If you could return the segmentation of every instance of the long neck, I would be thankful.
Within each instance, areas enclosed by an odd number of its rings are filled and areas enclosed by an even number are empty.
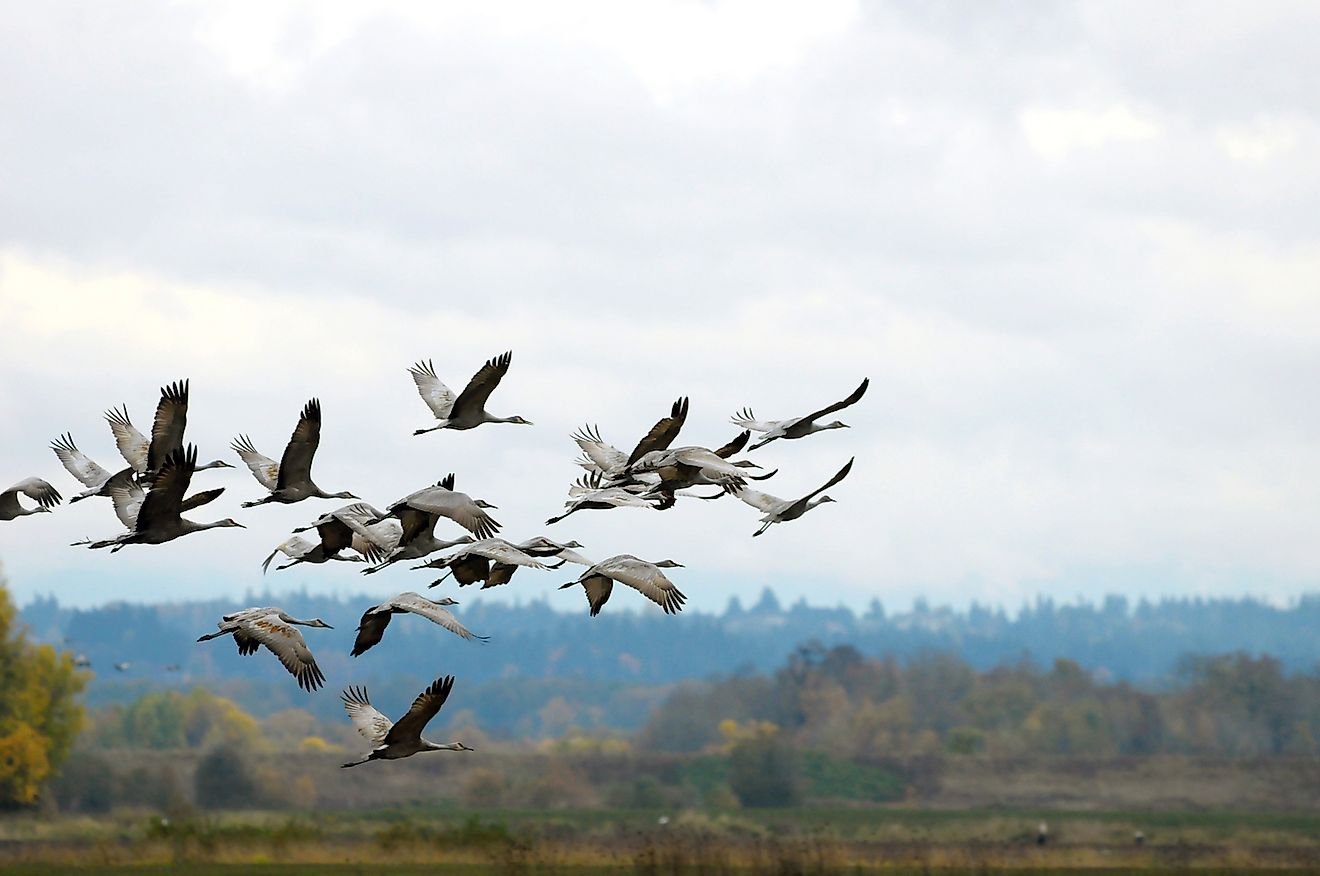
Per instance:
[[[456,742],[442,744],[432,742],[428,740],[423,740],[428,750],[441,751],[439,750],[456,751],[463,750],[461,744]]]

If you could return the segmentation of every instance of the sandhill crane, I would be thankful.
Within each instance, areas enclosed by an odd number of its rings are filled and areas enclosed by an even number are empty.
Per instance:
[[[580,584],[584,587],[590,608],[590,616],[596,616],[609,598],[615,581],[634,588],[661,607],[667,613],[676,613],[681,610],[686,598],[662,572],[661,568],[682,568],[681,564],[668,559],[653,563],[625,554],[619,554],[588,567],[577,580],[561,585],[560,590]]]
[[[73,659],[73,667],[81,669],[90,669],[92,666],[92,662],[85,654],[79,653]]]
[[[356,562],[381,562],[397,545],[403,528],[393,517],[368,526],[366,521],[380,516],[380,512],[365,503],[355,503],[325,514],[308,526],[295,529],[295,533],[305,532],[313,529],[317,531],[318,541],[314,542],[296,535],[276,547],[263,563],[263,574],[277,553],[283,553],[293,561],[277,567],[277,571],[301,563],[319,564],[332,560]],[[346,558],[338,553],[345,549],[355,550],[359,556]]]
[[[852,457],[839,471],[821,487],[801,498],[793,500],[786,500],[764,493],[741,488],[731,489],[732,493],[745,503],[762,511],[764,515],[760,520],[762,525],[753,535],[757,537],[773,524],[797,519],[813,508],[823,503],[836,501],[827,495],[813,501],[814,497],[840,482],[849,472],[854,461]]]
[[[474,635],[461,624],[458,620],[445,606],[458,605],[457,601],[447,597],[434,601],[426,598],[417,593],[409,591],[397,595],[391,599],[369,609],[362,615],[351,656],[359,656],[380,642],[393,614],[412,613],[425,618],[466,640],[488,641],[488,637]]]
[[[64,433],[49,446],[55,453],[66,470],[88,489],[84,492],[70,498],[70,504],[94,496],[109,496],[108,486],[113,474],[86,456],[75,444],[70,433]],[[131,467],[125,470],[131,474],[134,470]]]
[[[170,453],[183,447],[189,401],[189,380],[182,380],[162,387],[152,427],[152,435],[150,441],[132,425],[125,406],[104,412],[121,454],[138,475],[150,480],[160,468]],[[229,463],[218,459],[202,465],[196,466],[196,470],[234,467]]]
[[[9,521],[24,516],[40,513],[49,512],[62,501],[62,496],[51,484],[39,478],[34,477],[23,480],[0,493],[0,521]],[[37,506],[29,509],[22,506],[17,498],[20,493],[37,502]]]
[[[818,419],[853,405],[863,397],[869,385],[868,377],[847,398],[802,417],[776,421],[758,421],[749,407],[744,409],[733,416],[730,421],[739,427],[765,433],[763,437],[751,445],[750,449],[754,450],[779,438],[796,439],[828,429],[848,428],[847,424],[835,421],[823,425],[814,422]]]
[[[130,662],[124,661],[126,662],[118,662],[113,664],[113,668],[119,672],[123,673],[128,671],[132,665]]]
[[[485,409],[485,404],[508,370],[511,363],[511,351],[489,360],[471,379],[462,393],[455,397],[452,391],[440,381],[430,360],[416,363],[410,370],[420,395],[440,422],[432,427],[415,430],[414,436],[441,429],[468,430],[485,423],[533,424],[520,416],[502,418],[491,415]]]
[[[598,472],[610,481],[628,480],[627,466],[649,452],[667,449],[679,433],[687,417],[689,402],[685,396],[673,402],[670,415],[656,422],[637,444],[628,456],[602,439],[598,426],[583,426],[572,436],[586,457],[578,463],[591,472]]]
[[[434,587],[441,583],[452,573],[459,586],[467,586],[478,581],[487,582],[492,573],[492,562],[500,572],[498,583],[507,583],[516,567],[523,566],[544,570],[548,568],[537,559],[502,539],[490,537],[465,546],[454,553],[412,568],[447,569],[446,575],[427,586]],[[493,584],[483,583],[483,589]]]
[[[701,485],[728,486],[744,486],[748,476],[745,469],[759,466],[747,461],[731,462],[715,451],[700,447],[690,446],[646,453],[628,466],[628,472],[635,475],[654,472],[660,476],[661,484],[650,487],[649,492],[673,494],[677,489]],[[739,444],[740,439],[736,439],[720,451]],[[762,480],[771,476],[776,472],[761,475]]]
[[[110,496],[116,514],[130,534],[135,530],[140,510],[146,498],[146,494],[134,478],[132,469],[124,469],[112,476],[105,486],[102,492]],[[189,511],[213,501],[225,492],[225,488],[214,488],[194,495],[183,500],[179,508],[180,514]],[[93,544],[89,539],[71,543],[75,546]]]
[[[231,518],[203,524],[180,517],[196,462],[196,448],[190,444],[186,449],[174,450],[166,459],[136,514],[131,531],[115,538],[91,543],[92,549],[113,546],[112,551],[117,551],[127,544],[161,544],[192,533],[219,527],[244,527]],[[116,498],[116,511],[120,510],[120,501]],[[193,504],[200,504],[194,496]]]
[[[263,645],[276,656],[297,682],[300,688],[310,692],[319,688],[325,679],[302,635],[293,625],[334,629],[321,619],[301,620],[292,617],[278,607],[257,607],[223,616],[217,624],[218,632],[201,635],[197,641],[202,642],[222,636],[232,634],[241,655],[247,656],[253,654]]]
[[[291,504],[311,498],[359,499],[350,492],[326,493],[311,480],[310,471],[320,440],[322,417],[321,407],[318,399],[312,398],[304,407],[297,425],[278,464],[258,452],[247,435],[242,435],[231,444],[232,449],[239,455],[259,483],[271,491],[269,495],[259,500],[241,503],[244,508],[253,507],[272,502]]]
[[[569,491],[570,499],[565,502],[566,511],[562,514],[546,519],[546,525],[555,523],[580,510],[602,510],[627,507],[643,507],[663,510],[674,505],[673,495],[659,498],[652,498],[641,495],[647,488],[641,485],[625,486],[606,486],[602,475],[598,472],[591,472],[577,480]]]
[[[540,558],[559,558],[562,562],[570,562],[589,566],[593,563],[572,549],[584,547],[574,540],[563,543],[559,543],[540,535],[517,544],[517,548],[527,554]],[[557,565],[550,568],[558,568]]]
[[[371,752],[363,759],[342,764],[345,769],[371,760],[398,759],[426,751],[470,751],[475,750],[459,742],[439,744],[423,739],[420,733],[444,704],[452,689],[454,676],[447,676],[433,682],[425,691],[416,698],[408,712],[396,723],[392,722],[370,704],[365,688],[348,688],[341,695],[347,713],[358,732],[374,746]]]
[[[300,536],[294,535],[277,546],[262,563],[263,575],[268,569],[275,556],[282,553],[292,561],[276,567],[277,572],[301,563],[319,564],[331,561],[364,562],[365,558],[361,556],[348,557],[337,554],[342,547],[329,551],[325,542],[314,543]]]
[[[480,538],[490,538],[496,534],[500,526],[485,510],[496,506],[453,490],[454,477],[452,473],[436,485],[417,491],[389,506],[385,514],[369,522],[376,523],[388,516],[397,517],[403,525],[403,530],[398,546],[383,562],[363,571],[371,573],[400,560],[421,558],[431,553],[461,544],[471,543],[475,540],[468,536],[450,542],[435,537],[434,528],[440,517],[451,519]]]

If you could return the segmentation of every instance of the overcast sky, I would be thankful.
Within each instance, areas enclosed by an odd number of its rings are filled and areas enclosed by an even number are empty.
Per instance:
[[[717,609],[766,585],[815,603],[989,602],[1014,608],[1037,595],[1250,594],[1283,602],[1320,580],[1320,91],[1320,7],[1310,3],[760,3],[352,4],[262,2],[243,4],[6,3],[0,35],[0,482],[44,476],[69,496],[78,490],[47,447],[64,430],[109,469],[118,461],[101,411],[122,402],[145,430],[163,382],[192,378],[189,436],[204,457],[237,460],[227,444],[240,431],[277,459],[306,398],[320,397],[326,423],[314,474],[325,490],[351,490],[381,506],[454,470],[461,489],[497,504],[505,536],[578,538],[597,559],[622,551],[686,564],[672,574],[694,608]],[[201,533],[165,546],[92,553],[66,542],[120,531],[105,499],[0,525],[0,560],[19,601],[48,592],[74,604],[244,593],[263,586],[259,562],[292,528],[337,505],[325,500],[239,511],[261,488],[242,470],[198,473],[195,484],[228,488],[197,520],[234,515],[251,528]],[[841,417],[854,428],[767,446],[755,458],[781,471],[763,487],[786,498],[811,491],[854,455],[858,461],[830,504],[753,540],[757,512],[735,501],[681,503],[669,512],[585,512],[546,528],[577,472],[570,432],[588,422],[625,450],[682,394],[692,397],[683,443],[718,445],[736,434],[727,416],[746,404],[769,419],[799,415],[844,396],[868,375],[869,395]],[[508,348],[515,359],[489,408],[536,424],[411,436],[431,420],[405,369],[424,357],[458,390],[483,360]],[[364,580],[346,563],[267,575],[271,587],[389,594],[430,580],[400,568]],[[583,606],[564,573],[532,573],[483,598],[540,598],[566,610]]]

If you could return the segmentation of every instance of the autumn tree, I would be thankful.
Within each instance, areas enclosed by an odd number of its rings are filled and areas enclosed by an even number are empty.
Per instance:
[[[25,631],[16,621],[16,611],[0,575],[0,806],[7,807],[29,805],[35,801],[42,786],[68,755],[80,727],[83,713],[78,697],[85,684],[84,675],[74,668],[72,655],[57,651],[52,646],[30,642]]]

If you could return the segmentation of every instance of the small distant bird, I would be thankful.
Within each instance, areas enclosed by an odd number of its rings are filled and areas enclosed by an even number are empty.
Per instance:
[[[363,759],[342,764],[344,768],[375,760],[404,758],[424,751],[470,751],[475,750],[459,742],[439,744],[421,738],[421,732],[442,707],[450,693],[454,682],[453,676],[446,676],[435,681],[416,698],[408,712],[395,724],[370,704],[365,688],[347,688],[341,695],[347,713],[358,732],[374,746],[371,752]]]
[[[202,524],[180,517],[182,511],[210,501],[220,494],[222,487],[184,500],[196,463],[196,448],[190,444],[187,449],[180,449],[172,452],[153,481],[150,489],[133,515],[130,531],[114,538],[95,542],[89,546],[94,549],[112,546],[112,553],[129,544],[161,544],[195,532],[222,527],[245,527],[231,518]],[[124,477],[119,488],[111,490],[116,510],[127,527],[126,511],[135,501],[135,491],[141,489]]]
[[[53,486],[44,480],[34,477],[23,480],[0,493],[0,521],[9,521],[24,516],[40,513],[49,512],[62,501],[62,496]],[[37,506],[29,509],[22,506],[17,498],[20,493],[37,502]]]
[[[662,572],[661,568],[682,568],[682,564],[668,559],[653,563],[639,559],[633,555],[620,554],[590,566],[577,580],[561,585],[560,590],[581,584],[584,588],[590,608],[590,616],[596,616],[609,598],[615,581],[633,588],[661,607],[667,613],[676,613],[681,610],[686,598]]]
[[[86,669],[90,669],[92,665],[91,661],[85,654],[77,654],[72,661],[75,668]]]
[[[817,432],[831,429],[848,428],[847,424],[837,421],[822,425],[814,422],[818,419],[853,405],[863,397],[869,385],[869,378],[865,378],[849,397],[805,416],[777,421],[758,421],[750,408],[745,408],[730,419],[732,423],[742,428],[764,433],[763,437],[751,445],[749,449],[754,450],[779,438],[790,439],[798,439]]]
[[[471,379],[462,393],[455,397],[452,391],[440,381],[430,360],[416,363],[410,370],[419,393],[439,421],[438,425],[414,431],[415,436],[442,429],[465,430],[487,423],[508,423],[532,425],[532,423],[519,416],[503,418],[491,415],[485,409],[485,404],[508,370],[511,363],[511,351],[490,359]]]
[[[488,637],[473,635],[445,606],[460,604],[449,597],[434,601],[413,592],[404,592],[368,610],[362,615],[351,656],[359,656],[380,642],[393,614],[413,613],[423,617],[466,640],[488,641]]]
[[[318,399],[312,398],[305,406],[279,464],[259,453],[248,436],[242,435],[230,445],[249,468],[258,482],[272,492],[260,500],[242,503],[243,508],[253,507],[272,502],[291,504],[310,498],[327,498],[354,499],[360,498],[350,492],[326,493],[311,480],[310,471],[314,457],[319,446],[322,420],[321,406]]]
[[[114,669],[120,672],[126,672],[130,669],[132,664],[129,662],[118,662],[113,664]]]
[[[253,654],[263,645],[276,656],[297,681],[300,688],[310,692],[321,687],[325,679],[302,635],[293,625],[300,625],[330,629],[334,628],[320,619],[302,620],[291,617],[279,607],[262,607],[248,609],[224,616],[218,624],[218,632],[201,635],[197,641],[202,642],[222,636],[232,634],[241,655],[247,656]]]
[[[152,427],[152,435],[150,441],[135,428],[129,419],[126,406],[108,411],[105,414],[120,453],[138,475],[150,481],[164,464],[170,453],[183,448],[189,402],[189,380],[182,380],[162,387]],[[228,462],[215,460],[203,465],[196,466],[196,470],[234,467]]]
[[[163,667],[165,672],[173,673],[180,672],[182,668],[180,664],[169,664]]]
[[[762,525],[753,535],[758,536],[764,532],[773,524],[797,519],[813,508],[823,503],[836,501],[827,495],[813,501],[814,497],[837,484],[846,477],[850,470],[854,460],[850,459],[840,471],[821,487],[797,500],[786,500],[764,493],[743,488],[735,488],[730,492],[743,502],[765,513],[760,519]]]

